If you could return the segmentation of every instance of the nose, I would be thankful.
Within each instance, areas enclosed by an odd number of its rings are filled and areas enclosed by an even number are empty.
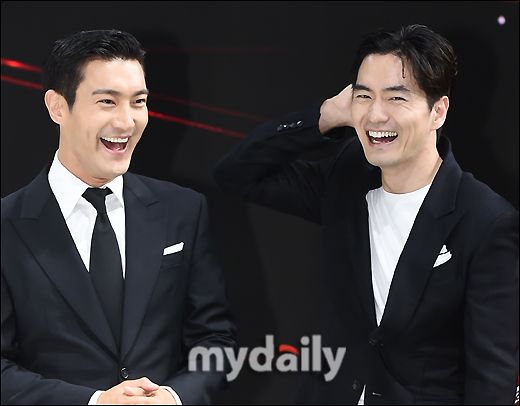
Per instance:
[[[123,103],[118,106],[117,114],[113,123],[113,126],[118,129],[122,132],[130,132],[135,126],[134,112],[133,112],[131,107]]]
[[[372,123],[384,123],[388,121],[389,117],[388,110],[386,104],[382,100],[378,99],[371,104],[367,115],[367,119]]]

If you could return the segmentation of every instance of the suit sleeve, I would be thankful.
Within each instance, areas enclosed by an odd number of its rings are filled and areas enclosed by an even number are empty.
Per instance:
[[[503,214],[495,220],[489,231],[482,241],[470,265],[466,295],[466,304],[464,322],[466,363],[465,404],[514,404],[516,386],[519,369],[519,336],[519,258],[518,245],[519,241],[518,228],[519,219],[517,211]]]
[[[253,203],[319,223],[320,219],[319,204],[323,189],[323,184],[332,163],[332,158],[319,161],[307,161],[298,159],[302,153],[313,151],[333,140],[343,138],[344,128],[331,131],[324,136],[320,132],[318,126],[321,103],[316,103],[302,111],[288,114],[258,127],[250,133],[246,139],[218,162],[213,171],[214,179],[224,191]]]
[[[8,286],[2,273],[1,280],[1,404],[48,404],[52,405],[62,404],[66,405],[73,404],[87,405],[91,396],[95,393],[95,389],[72,384],[56,379],[48,379],[38,374],[27,370],[16,363],[18,353],[15,340],[16,332],[16,317]]]
[[[230,371],[230,364],[224,361],[222,370],[218,368],[214,361],[208,371],[202,371],[202,360],[198,360],[196,370],[190,370],[188,362],[191,350],[195,347],[214,348],[221,349],[225,353],[225,348],[236,350],[235,327],[226,296],[223,271],[217,258],[216,248],[210,230],[206,198],[200,195],[201,199],[199,203],[199,215],[195,240],[189,268],[190,273],[188,290],[184,312],[182,349],[185,360],[183,368],[163,384],[171,387],[179,396],[183,404],[208,404],[212,402],[217,394],[227,386],[226,374]]]

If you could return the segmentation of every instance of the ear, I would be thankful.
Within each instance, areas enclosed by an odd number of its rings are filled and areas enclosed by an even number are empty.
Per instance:
[[[447,96],[443,96],[435,103],[432,109],[433,117],[432,130],[436,130],[440,128],[444,123],[447,116],[447,112],[449,107],[449,99]]]
[[[45,92],[44,98],[45,104],[48,110],[49,114],[51,118],[56,124],[60,125],[63,121],[65,111],[68,107],[67,103],[63,96],[62,96],[54,90],[51,89]]]

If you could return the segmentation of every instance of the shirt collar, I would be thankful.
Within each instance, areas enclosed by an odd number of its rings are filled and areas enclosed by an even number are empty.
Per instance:
[[[65,219],[68,218],[76,206],[80,198],[85,191],[90,186],[78,178],[65,168],[58,158],[58,150],[56,152],[48,174],[48,178],[51,189],[56,198]],[[102,186],[102,188],[109,187],[122,207],[124,207],[123,190],[123,177],[120,175],[110,182]]]

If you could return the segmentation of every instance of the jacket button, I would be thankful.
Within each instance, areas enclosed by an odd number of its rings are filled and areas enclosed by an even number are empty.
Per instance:
[[[294,122],[290,124],[287,126],[291,128],[296,128],[297,124]]]
[[[361,385],[356,379],[353,383],[352,388],[353,390],[358,391],[361,389]]]
[[[277,131],[282,131],[283,129],[283,125],[281,124],[277,127]]]
[[[120,372],[121,377],[124,379],[128,379],[129,377],[129,373],[127,369],[126,368],[122,368]]]
[[[369,339],[369,343],[372,345],[377,345],[378,343],[378,341],[374,339]]]

